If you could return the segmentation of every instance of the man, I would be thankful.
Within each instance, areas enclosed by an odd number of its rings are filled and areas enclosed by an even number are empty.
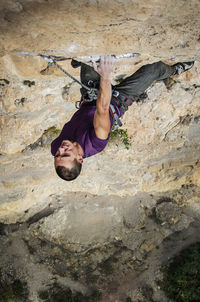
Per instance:
[[[76,178],[80,173],[84,158],[94,155],[102,151],[108,143],[110,131],[114,121],[114,116],[121,117],[128,107],[134,101],[138,101],[146,89],[156,80],[162,80],[167,78],[172,75],[179,74],[188,70],[194,65],[194,61],[180,63],[170,66],[160,61],[155,63],[146,65],[142,67],[135,73],[121,81],[121,83],[115,86],[111,86],[111,74],[114,64],[114,58],[109,55],[102,56],[98,66],[93,62],[93,68],[78,61],[72,60],[72,66],[75,68],[81,66],[81,82],[87,86],[91,85],[99,89],[97,99],[93,101],[87,102],[88,97],[88,93],[85,88],[81,88],[82,98],[80,104],[80,109],[76,111],[70,121],[64,125],[60,135],[51,143],[51,152],[55,159],[54,161],[56,172],[62,179],[70,181]]]

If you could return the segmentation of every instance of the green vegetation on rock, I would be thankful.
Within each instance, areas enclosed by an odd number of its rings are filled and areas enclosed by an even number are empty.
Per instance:
[[[171,299],[171,301],[180,302],[200,302],[200,242],[198,242],[185,249],[177,256],[176,256],[165,270],[164,273],[164,278],[161,284],[161,288],[165,293],[167,297]]]
[[[28,291],[26,287],[20,280],[16,280],[9,284],[0,280],[0,302],[27,302],[28,300]]]
[[[40,138],[35,142],[32,144],[31,144],[24,149],[24,151],[27,150],[33,150],[39,147],[44,147],[42,148],[48,147],[55,138],[60,134],[61,130],[58,129],[54,126],[53,126],[44,131],[44,132]]]
[[[113,129],[112,127],[110,134],[110,142],[114,142],[118,143],[119,141],[124,144],[124,145],[126,149],[129,149],[131,145],[131,143],[128,136],[127,131],[127,130],[116,128],[118,129]]]

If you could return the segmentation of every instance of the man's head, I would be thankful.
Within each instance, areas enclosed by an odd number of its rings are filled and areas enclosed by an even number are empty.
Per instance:
[[[63,140],[55,155],[55,159],[54,162],[56,171],[59,177],[60,177],[65,180],[69,181],[75,179],[80,173],[82,167],[83,157],[83,150],[80,145],[76,142],[72,142],[68,140]]]

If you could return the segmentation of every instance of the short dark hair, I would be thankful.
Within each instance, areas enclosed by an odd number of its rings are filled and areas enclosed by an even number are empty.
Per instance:
[[[76,179],[79,175],[81,171],[82,167],[82,165],[83,164],[79,163],[75,158],[73,162],[73,167],[70,169],[67,168],[63,166],[58,166],[56,169],[57,175],[64,180],[69,181]]]

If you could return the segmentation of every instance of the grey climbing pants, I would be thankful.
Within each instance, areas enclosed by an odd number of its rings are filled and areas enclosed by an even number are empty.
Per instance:
[[[165,79],[174,74],[174,67],[166,64],[160,61],[152,64],[148,64],[143,66],[134,73],[120,82],[120,83],[114,86],[113,85],[113,89],[118,91],[120,94],[136,101],[138,100],[140,95],[144,93],[147,88],[156,80],[161,80]],[[100,77],[98,73],[91,67],[85,64],[81,63],[81,82],[87,85],[89,80],[99,83]],[[84,97],[86,92],[84,88],[81,88],[81,92]]]

